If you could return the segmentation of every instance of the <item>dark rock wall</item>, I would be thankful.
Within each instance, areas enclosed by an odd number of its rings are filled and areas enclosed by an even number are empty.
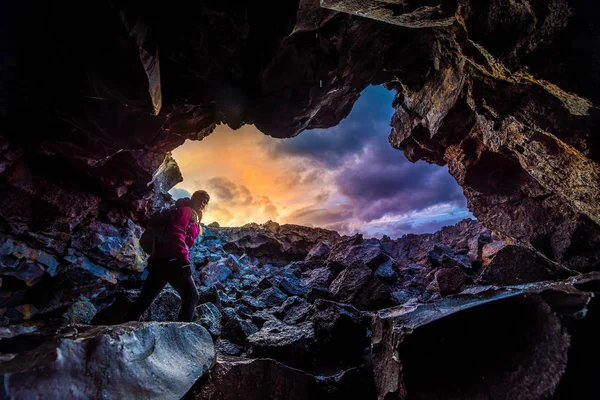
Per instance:
[[[384,84],[397,91],[390,144],[404,151],[409,159],[445,164],[464,189],[472,211],[485,225],[572,269],[583,271],[598,267],[600,174],[598,144],[594,129],[598,122],[598,22],[591,2],[554,0],[533,4],[502,1],[379,2],[336,0],[269,1],[258,4],[230,1],[179,2],[168,7],[131,1],[115,1],[95,5],[45,2],[1,4],[0,147],[1,229],[7,233],[48,232],[69,233],[73,228],[93,222],[143,221],[158,192],[165,192],[181,178],[167,153],[188,139],[201,140],[220,122],[235,128],[251,122],[267,135],[291,138],[305,129],[334,126],[349,113],[360,92],[369,84]],[[152,174],[161,168],[160,183]]]

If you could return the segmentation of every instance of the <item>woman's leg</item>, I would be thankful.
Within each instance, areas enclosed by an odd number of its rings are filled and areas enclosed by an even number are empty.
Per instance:
[[[167,283],[167,278],[164,270],[162,269],[169,267],[166,265],[160,265],[160,262],[149,262],[149,273],[139,296],[126,315],[125,321],[138,321],[142,315],[151,305],[158,296]]]
[[[192,321],[195,309],[199,300],[199,295],[196,287],[191,275],[191,265],[183,266],[186,264],[180,263],[182,264],[169,266],[174,269],[169,282],[174,289],[178,292],[182,300],[181,308],[178,317],[178,321],[184,322],[188,322]]]

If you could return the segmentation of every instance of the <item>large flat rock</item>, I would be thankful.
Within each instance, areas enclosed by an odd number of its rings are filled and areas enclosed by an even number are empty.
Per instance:
[[[0,363],[0,373],[4,383],[0,391],[0,398],[23,399],[89,399],[93,398],[112,399],[179,399],[190,389],[197,380],[209,370],[215,358],[215,352],[211,335],[201,326],[194,323],[136,323],[113,326],[77,326],[66,329],[55,334],[30,333],[15,336],[3,335],[0,344],[4,362]]]

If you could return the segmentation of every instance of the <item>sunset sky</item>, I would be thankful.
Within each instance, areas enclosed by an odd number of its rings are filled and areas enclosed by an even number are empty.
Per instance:
[[[184,197],[198,189],[208,190],[212,199],[202,221],[207,224],[216,220],[221,226],[239,226],[249,222],[263,223],[269,220],[333,229],[343,234],[363,233],[366,237],[388,235],[396,238],[406,233],[433,232],[446,225],[450,225],[471,216],[461,189],[445,168],[431,165],[424,162],[410,163],[401,152],[392,148],[386,139],[390,131],[389,122],[393,113],[392,102],[393,94],[382,87],[369,87],[363,93],[349,116],[336,127],[307,131],[292,139],[277,139],[264,135],[251,125],[234,131],[222,124],[210,136],[199,142],[188,141],[173,153],[185,179],[171,191],[175,198]]]

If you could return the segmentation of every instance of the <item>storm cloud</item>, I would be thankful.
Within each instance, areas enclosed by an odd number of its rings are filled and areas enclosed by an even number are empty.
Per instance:
[[[235,226],[250,222],[263,223],[270,219],[278,222],[322,227],[335,230],[343,234],[363,233],[367,236],[401,236],[407,233],[420,233],[433,232],[443,226],[452,224],[471,216],[461,189],[445,168],[421,162],[410,163],[401,151],[392,148],[387,140],[390,130],[389,122],[394,111],[391,106],[394,94],[381,87],[369,87],[361,95],[348,117],[332,128],[307,131],[292,139],[276,139],[262,134],[255,127],[245,126],[235,132],[222,126],[200,143],[190,142],[174,152],[185,179],[172,193],[176,197],[198,189],[206,189],[211,195],[211,201],[205,213],[206,222],[216,221],[225,226]]]

